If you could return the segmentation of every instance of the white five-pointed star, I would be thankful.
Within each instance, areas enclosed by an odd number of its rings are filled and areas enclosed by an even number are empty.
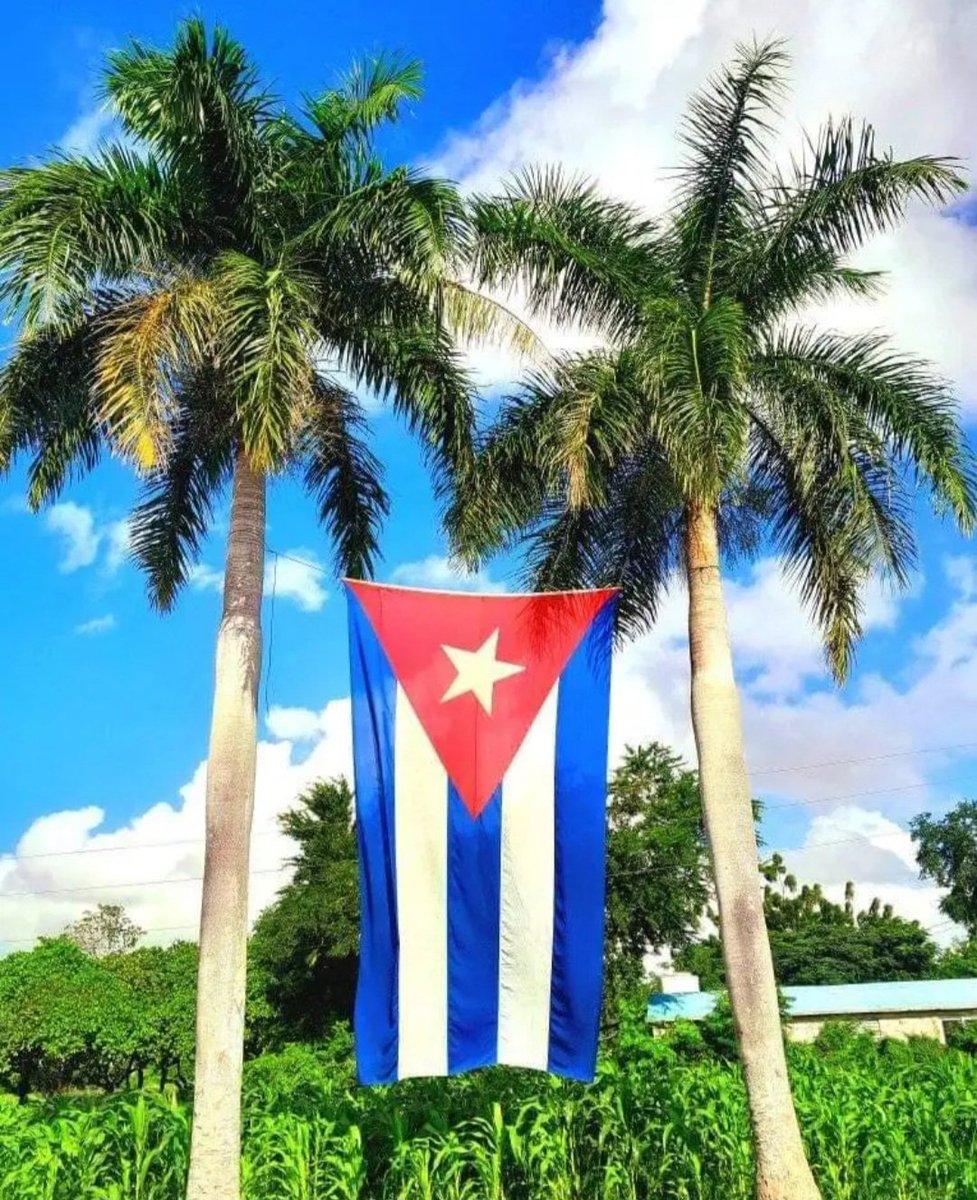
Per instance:
[[[442,698],[443,703],[469,692],[473,693],[485,712],[491,715],[493,703],[494,686],[498,682],[525,670],[525,666],[497,659],[497,646],[500,632],[497,628],[476,651],[467,650],[447,645],[441,646],[458,672]]]

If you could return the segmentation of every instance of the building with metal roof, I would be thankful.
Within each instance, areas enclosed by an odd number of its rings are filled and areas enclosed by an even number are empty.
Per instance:
[[[812,1040],[827,1020],[848,1020],[879,1036],[892,1037],[929,1036],[945,1042],[945,1023],[977,1019],[977,978],[964,979],[786,987],[782,990],[789,1003],[788,1033],[796,1040]],[[716,994],[691,988],[676,991],[674,985],[687,986],[695,977],[684,976],[679,979],[663,978],[663,991],[649,997],[648,1020],[654,1024],[666,1024],[679,1019],[702,1020],[716,1005]]]

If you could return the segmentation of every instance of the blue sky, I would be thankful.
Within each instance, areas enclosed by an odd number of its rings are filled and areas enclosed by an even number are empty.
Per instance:
[[[702,0],[671,13],[635,0],[477,5],[415,3],[322,6],[281,0],[275,5],[179,6],[152,2],[124,14],[116,3],[22,7],[7,16],[0,56],[0,162],[22,162],[57,145],[85,148],[108,128],[96,102],[97,70],[104,51],[131,36],[165,42],[178,18],[192,11],[230,25],[286,100],[329,83],[356,55],[388,49],[419,56],[425,63],[428,95],[386,141],[390,158],[429,162],[470,186],[489,186],[523,162],[560,160],[600,178],[606,188],[655,208],[667,200],[666,170],[678,157],[672,131],[686,94],[740,37],[779,31],[793,38],[797,116],[805,121],[851,107],[873,119],[898,150],[974,154],[977,144],[959,103],[977,66],[974,2],[901,0],[908,36],[896,36],[878,12],[848,23],[843,47],[832,38],[848,10],[841,0],[799,5],[786,18],[771,0],[727,4]],[[123,900],[155,931],[192,913],[209,708],[223,531],[218,520],[196,580],[169,617],[150,611],[138,571],[124,560],[124,523],[136,486],[123,466],[108,463],[66,492],[58,509],[35,517],[23,510],[21,473],[0,484],[0,537],[7,572],[0,603],[6,646],[1,722],[4,757],[0,833],[0,940],[8,923],[43,932],[96,899]],[[767,559],[731,581],[730,600],[755,782],[771,803],[764,833],[769,844],[795,847],[799,867],[837,887],[850,877],[937,925],[934,894],[914,886],[905,820],[922,806],[941,808],[977,785],[971,700],[977,700],[977,581],[972,546],[923,513],[921,575],[906,597],[873,591],[858,671],[841,695],[825,679],[815,638]],[[294,486],[278,484],[270,500],[268,543],[285,556],[270,566],[276,593],[266,601],[266,678],[257,847],[258,899],[270,896],[283,847],[273,830],[274,816],[313,774],[344,767],[345,607],[310,507]],[[909,347],[934,358],[957,384],[969,423],[977,413],[977,373],[969,337],[977,311],[977,238],[963,216],[917,213],[902,233],[869,248],[869,261],[895,271],[891,294],[871,312],[834,310],[819,317],[845,328],[886,325]],[[617,664],[615,745],[655,736],[689,752],[681,595],[675,594],[658,629]],[[388,413],[370,418],[393,498],[380,577],[435,585],[448,582],[429,487],[415,447]],[[135,886],[156,874],[189,881],[181,892]],[[49,902],[32,894],[70,885],[79,889]],[[187,844],[173,855],[151,849],[162,842]],[[497,565],[479,582],[486,587],[502,577]]]

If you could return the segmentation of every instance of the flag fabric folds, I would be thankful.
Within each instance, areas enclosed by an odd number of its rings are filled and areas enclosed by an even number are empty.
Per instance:
[[[529,595],[476,595],[425,591],[350,581],[348,585],[356,810],[361,872],[361,945],[355,1023],[358,1070],[363,1083],[385,1083],[411,1076],[448,1074],[495,1063],[536,1068],[583,1080],[594,1077],[602,979],[608,697],[615,592],[610,590]]]

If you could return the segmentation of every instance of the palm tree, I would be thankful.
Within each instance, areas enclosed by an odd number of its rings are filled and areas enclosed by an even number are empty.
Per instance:
[[[246,955],[249,842],[254,790],[267,483],[287,470],[300,475],[333,542],[338,569],[354,577],[370,573],[388,501],[354,386],[385,396],[421,438],[441,487],[471,458],[472,389],[452,338],[499,333],[526,344],[525,328],[451,279],[465,241],[466,213],[452,185],[402,167],[387,169],[373,150],[375,131],[420,92],[416,63],[381,60],[356,68],[339,87],[307,101],[299,117],[286,112],[263,90],[242,47],[219,29],[209,38],[201,21],[183,23],[170,51],[134,44],[110,57],[104,87],[128,138],[91,156],[63,156],[0,174],[0,296],[21,322],[19,342],[0,375],[0,466],[27,452],[29,501],[37,507],[55,495],[73,473],[93,467],[104,446],[135,464],[144,477],[144,494],[131,519],[131,546],[147,574],[152,603],[168,610],[189,575],[219,496],[228,486],[232,495],[207,778],[205,860],[201,916],[194,1124],[188,1195],[195,1200],[239,1195],[240,1095]]]
[[[847,337],[798,323],[798,309],[829,297],[874,295],[880,279],[845,262],[867,236],[896,222],[913,198],[941,204],[963,187],[951,161],[926,156],[904,161],[877,150],[872,129],[847,119],[827,124],[792,163],[776,167],[770,126],[783,90],[786,59],[780,44],[748,45],[690,102],[674,207],[658,222],[554,170],[523,173],[500,197],[476,199],[476,277],[482,285],[517,283],[531,313],[589,328],[602,335],[601,349],[562,356],[550,370],[537,371],[508,403],[480,450],[481,469],[450,517],[456,545],[472,561],[504,543],[527,547],[527,574],[534,588],[619,585],[621,632],[627,636],[649,627],[672,574],[682,573],[688,586],[692,717],[728,978],[754,1127],[758,1195],[764,1200],[805,1200],[818,1194],[803,1149],[789,1089],[759,877],[753,813],[721,579],[721,560],[773,546],[818,624],[835,676],[846,676],[860,629],[861,585],[878,570],[904,583],[914,560],[913,499],[918,482],[967,531],[975,524],[975,477],[950,393],[925,364],[893,349],[882,336]]]

